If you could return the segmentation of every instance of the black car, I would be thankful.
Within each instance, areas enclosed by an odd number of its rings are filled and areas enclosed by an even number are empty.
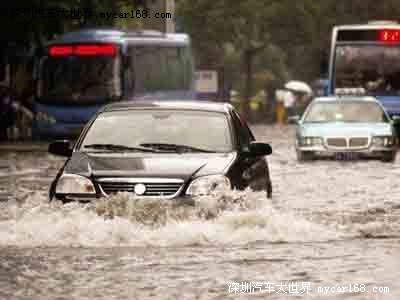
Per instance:
[[[267,160],[265,156],[271,154],[272,150],[269,144],[256,142],[251,130],[230,104],[224,103],[187,101],[147,102],[120,102],[111,104],[102,108],[86,126],[73,147],[71,141],[58,141],[49,145],[49,153],[69,157],[50,187],[50,199],[57,199],[64,202],[73,201],[87,201],[111,195],[118,192],[129,192],[138,197],[160,198],[167,199],[190,196],[198,196],[222,192],[232,189],[242,190],[248,187],[258,191],[265,190],[267,197],[271,197],[272,189]]]

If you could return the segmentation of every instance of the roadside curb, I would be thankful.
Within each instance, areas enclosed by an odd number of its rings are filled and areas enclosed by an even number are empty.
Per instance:
[[[19,142],[9,142],[5,143],[0,143],[0,152],[47,152],[48,150],[48,143],[43,143]]]

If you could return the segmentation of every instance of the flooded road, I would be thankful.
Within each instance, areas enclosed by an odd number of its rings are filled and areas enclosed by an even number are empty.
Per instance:
[[[293,146],[294,128],[282,127],[254,126],[253,130],[259,140],[271,143],[274,153],[269,158],[273,187],[273,200],[267,200],[264,193],[246,191],[195,200],[195,206],[169,201],[143,201],[132,199],[128,194],[120,194],[108,201],[84,205],[75,203],[64,205],[54,202],[48,203],[47,193],[50,182],[64,160],[44,153],[0,154],[0,299],[27,299],[31,300],[64,299],[285,299],[400,299],[400,187],[398,180],[400,173],[399,159],[393,164],[371,161],[348,162],[322,161],[301,164],[296,161]],[[251,295],[245,283],[259,283]]]

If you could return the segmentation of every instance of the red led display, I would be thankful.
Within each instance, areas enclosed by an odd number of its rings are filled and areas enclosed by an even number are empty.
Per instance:
[[[73,46],[69,45],[64,45],[50,46],[48,50],[50,56],[66,56],[70,55],[85,56],[112,56],[116,55],[117,51],[117,47],[112,44],[78,44]]]
[[[395,43],[400,42],[400,30],[390,29],[386,29],[388,30],[383,30],[379,31],[379,40],[383,42]]]
[[[72,55],[73,51],[73,50],[72,46],[52,46],[50,47],[49,48],[49,52],[50,56],[61,56]]]
[[[105,44],[103,45],[77,45],[75,49],[74,48],[74,53],[77,55],[104,55],[108,55],[112,56],[116,54],[116,49],[114,45],[109,44]]]

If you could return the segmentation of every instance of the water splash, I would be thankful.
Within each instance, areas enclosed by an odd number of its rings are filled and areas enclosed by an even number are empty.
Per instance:
[[[197,198],[190,201],[184,200],[173,201],[169,200],[137,199],[126,193],[122,193],[108,199],[89,204],[71,203],[63,206],[60,202],[49,202],[44,194],[39,192],[32,194],[22,203],[9,204],[6,209],[12,217],[0,222],[0,244],[25,247],[38,246],[73,246],[106,247],[124,246],[143,247],[149,246],[160,247],[199,245],[241,245],[259,241],[264,242],[299,242],[332,240],[338,238],[338,234],[327,227],[308,221],[300,216],[277,210],[273,206],[270,200],[267,200],[263,192],[248,191],[234,192],[223,195]]]

